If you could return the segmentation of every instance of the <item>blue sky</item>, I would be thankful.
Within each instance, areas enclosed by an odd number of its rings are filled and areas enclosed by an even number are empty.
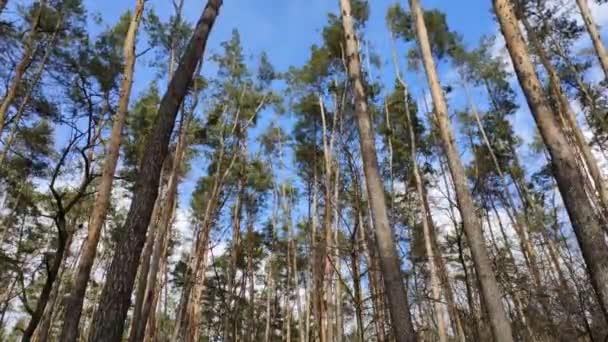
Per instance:
[[[228,39],[233,28],[240,30],[245,51],[256,55],[266,50],[274,65],[279,69],[285,69],[291,65],[301,65],[308,56],[309,46],[319,40],[319,31],[326,21],[326,13],[338,11],[338,0],[268,0],[264,1],[246,0],[225,0],[218,20],[208,43],[211,49],[217,49],[219,43]],[[462,1],[426,0],[422,4],[428,8],[438,8],[447,13],[450,26],[462,34],[468,43],[474,43],[484,34],[490,34],[496,32],[496,25],[492,18],[490,10],[491,0],[466,0]],[[370,0],[371,15],[366,34],[378,53],[384,56],[389,56],[389,43],[384,18],[387,9],[395,0]],[[120,14],[134,6],[134,1],[106,1],[86,0],[86,6],[90,11],[100,13],[105,23],[110,24],[116,21]],[[185,17],[191,22],[195,22],[204,7],[205,1],[186,0],[184,6]],[[149,0],[146,4],[148,8],[152,8],[162,17],[168,17],[172,11],[171,0]],[[136,81],[136,92],[141,89],[142,83]],[[389,75],[393,68],[388,68]]]
[[[320,30],[326,22],[326,13],[337,12],[339,0],[225,0],[220,15],[211,35],[206,54],[218,49],[221,42],[228,40],[234,27],[239,30],[245,53],[256,56],[265,50],[273,65],[280,71],[286,70],[289,66],[300,66],[308,59],[309,47],[320,40]],[[421,0],[425,9],[436,8],[447,14],[447,18],[451,29],[460,33],[469,47],[476,45],[482,35],[493,35],[498,33],[497,25],[493,18],[490,0]],[[387,8],[396,2],[395,0],[370,0],[371,16],[366,28],[365,36],[375,52],[383,58],[383,68],[373,71],[374,76],[380,76],[384,84],[389,86],[393,84],[393,69],[390,60],[390,43],[384,19]],[[123,12],[134,7],[135,0],[111,1],[85,0],[86,5],[90,12],[100,13],[106,26],[114,23]],[[514,117],[514,126],[519,134],[529,138],[535,129],[534,124],[522,97],[521,100],[522,110]],[[141,62],[136,72],[133,99],[146,89],[154,76],[154,71],[147,69]],[[196,22],[206,2],[202,0],[185,0],[184,9],[185,18],[192,23]],[[181,188],[182,208],[188,207],[189,194],[202,167],[194,164],[192,173]],[[167,18],[173,11],[171,0],[148,0],[146,4],[147,8],[153,8],[161,18]],[[422,96],[419,84],[427,79],[410,73],[406,75],[415,96],[420,100]],[[595,15],[600,23],[608,22],[608,5],[599,10],[595,6]],[[440,64],[440,75],[444,80],[455,75],[448,65]],[[458,100],[459,96],[452,95],[452,105],[459,108],[465,107],[463,102]],[[138,50],[143,50],[146,46],[146,41],[141,39]],[[400,57],[401,66],[406,65],[402,53]],[[406,0],[400,0],[401,5],[407,8]],[[608,35],[607,31],[603,30],[604,38]],[[515,83],[515,89],[519,91],[519,87]]]

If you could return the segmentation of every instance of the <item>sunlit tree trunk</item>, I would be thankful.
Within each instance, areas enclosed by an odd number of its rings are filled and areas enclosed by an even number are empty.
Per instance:
[[[598,163],[577,122],[575,114],[568,99],[562,89],[561,80],[556,70],[551,63],[549,57],[530,24],[524,14],[519,17],[525,28],[529,40],[534,48],[540,59],[541,63],[549,75],[550,88],[557,102],[559,110],[565,118],[569,130],[573,136],[573,139],[581,154],[584,162],[594,183],[595,189],[591,189],[592,194],[597,192],[602,207],[605,213],[608,213],[608,190],[601,172],[599,168]]]
[[[416,190],[418,195],[418,204],[422,217],[422,224],[425,250],[428,261],[431,283],[431,290],[439,341],[446,342],[448,338],[443,312],[444,312],[441,302],[441,286],[436,261],[435,251],[433,247],[433,241],[436,237],[430,236],[435,232],[431,232],[429,210],[426,205],[423,180],[418,166],[417,157],[416,138],[410,113],[409,104],[409,97],[407,88],[405,88],[404,95],[406,117],[410,140],[409,142],[411,153],[411,160]]]
[[[32,338],[32,342],[44,342],[48,339],[50,331],[53,315],[54,312],[59,309],[58,297],[60,296],[61,284],[61,280],[65,271],[67,266],[66,264],[69,253],[64,253],[60,268],[58,272],[56,280],[53,284],[46,307]],[[70,241],[66,242],[67,247],[71,245],[71,240],[72,236],[69,237]]]
[[[486,247],[479,220],[476,213],[476,209],[468,187],[466,175],[456,147],[449,119],[447,107],[439,81],[431,50],[422,10],[417,0],[409,0],[410,6],[415,19],[415,23],[418,40],[433,100],[436,118],[443,148],[453,180],[456,192],[456,197],[461,214],[464,229],[473,258],[479,281],[484,302],[490,321],[494,338],[498,342],[513,341],[512,330],[501,300],[502,296],[492,266]]]
[[[603,311],[604,315],[608,317],[608,249],[600,219],[594,209],[583,187],[585,176],[578,166],[575,153],[569,144],[563,131],[556,120],[556,116],[546,102],[542,87],[528,53],[511,3],[507,0],[494,0],[494,6],[516,73],[542,137],[551,156],[551,161],[555,174],[556,181],[569,216],[587,266],[591,281],[598,297],[598,301]]]
[[[358,45],[351,8],[350,0],[340,0],[342,20],[346,43],[345,52],[351,84],[355,97],[355,115],[359,132],[359,137],[364,171],[376,237],[377,247],[385,288],[389,302],[389,309],[391,316],[392,327],[396,340],[400,342],[416,341],[416,337],[409,310],[409,306],[397,253],[396,246],[388,219],[384,188],[380,176],[376,152],[374,132],[367,101],[367,97],[362,76]]]
[[[148,277],[150,270],[151,257],[154,250],[155,244],[158,239],[162,239],[160,231],[161,227],[161,216],[167,204],[165,200],[168,198],[168,184],[170,173],[168,169],[170,166],[169,160],[174,158],[168,157],[161,173],[161,177],[160,194],[157,199],[154,206],[150,225],[146,239],[145,245],[140,260],[136,289],[134,294],[135,300],[133,307],[133,317],[129,337],[129,341],[136,341],[137,327],[141,324],[142,318],[141,316]]]
[[[233,319],[233,302],[236,296],[236,280],[237,260],[239,256],[241,248],[241,227],[242,211],[244,198],[246,170],[243,166],[239,172],[239,177],[235,202],[232,212],[232,236],[230,252],[229,266],[227,280],[226,301],[226,306],[223,321],[223,341],[232,341],[231,336],[235,323]],[[195,333],[193,341],[198,341],[198,335]],[[241,162],[246,164],[246,159]],[[245,159],[246,151],[243,156]]]
[[[55,30],[52,35],[49,45],[45,50],[43,57],[42,57],[30,83],[29,87],[24,95],[18,108],[12,119],[13,123],[5,143],[4,149],[0,155],[0,170],[4,168],[4,162],[11,148],[13,142],[16,136],[20,121],[32,94],[40,80],[47,64],[48,59],[53,49],[58,34],[58,30]],[[2,131],[0,128],[0,136],[2,136]],[[0,238],[0,242],[4,241]]]
[[[16,96],[18,88],[38,49],[38,45],[35,41],[35,37],[39,28],[43,11],[47,5],[45,0],[43,0],[38,3],[38,9],[35,15],[32,19],[31,26],[24,40],[24,50],[20,60],[15,69],[7,90],[0,103],[0,134],[4,129],[6,118],[9,108]],[[0,7],[0,13],[3,8],[4,7]]]
[[[136,183],[131,206],[117,243],[116,251],[109,269],[98,307],[94,316],[89,337],[89,342],[115,341],[120,340],[125,322],[138,264],[154,204],[157,195],[162,164],[168,153],[168,145],[175,122],[175,118],[193,78],[193,74],[201,58],[213,24],[219,13],[222,0],[209,0],[197,24],[177,69],[160,104],[156,120],[147,142]]]
[[[79,260],[74,281],[74,286],[67,299],[66,310],[61,335],[61,340],[67,342],[75,342],[78,337],[78,328],[88,281],[95,258],[101,230],[104,224],[111,196],[113,181],[122,140],[122,131],[127,115],[135,65],[135,51],[136,37],[140,21],[143,15],[144,5],[144,0],[137,0],[136,7],[130,22],[124,44],[124,52],[125,64],[121,86],[119,105],[115,116],[110,139],[105,156],[100,183],[88,226],[88,234],[85,240],[80,260]]]
[[[576,0],[582,17],[586,27],[591,39],[605,76],[605,79],[608,80],[608,51],[605,46],[600,35],[599,30],[592,17],[590,9],[588,5],[588,0]]]

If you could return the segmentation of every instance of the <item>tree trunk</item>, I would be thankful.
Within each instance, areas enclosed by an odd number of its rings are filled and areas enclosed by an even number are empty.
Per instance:
[[[418,167],[417,157],[416,138],[410,113],[408,96],[409,97],[407,88],[404,88],[405,108],[407,124],[409,132],[412,166],[416,189],[418,196],[418,204],[422,217],[422,224],[425,250],[428,260],[431,283],[432,300],[434,308],[439,340],[441,342],[447,342],[448,339],[441,302],[441,286],[436,263],[435,251],[432,242],[435,238],[431,229],[429,208],[426,206],[425,195],[423,180]]]
[[[32,23],[29,31],[25,39],[24,44],[25,45],[23,54],[15,69],[15,71],[7,90],[0,104],[0,135],[4,128],[6,117],[9,108],[16,96],[18,88],[38,49],[38,44],[35,45],[34,38],[40,24],[43,9],[46,5],[46,1],[42,0],[39,4],[39,8],[34,18],[32,18]],[[2,9],[4,7],[0,7],[0,14]]]
[[[358,237],[361,249],[361,253],[365,257],[367,265],[368,280],[370,296],[372,301],[372,318],[376,332],[376,338],[379,342],[383,342],[387,341],[385,333],[384,315],[383,314],[384,310],[381,304],[380,291],[377,290],[380,282],[378,272],[379,267],[376,266],[376,260],[373,238],[371,234],[371,228],[364,219],[364,214],[363,205],[364,201],[361,195],[361,186],[357,169],[354,164],[353,156],[345,145],[343,148],[346,152],[348,164],[353,181],[353,186],[355,205],[355,211],[357,215],[358,227]],[[364,330],[360,333],[364,336]]]
[[[608,213],[608,190],[601,172],[599,168],[597,160],[593,154],[590,146],[586,141],[582,132],[577,122],[575,114],[568,99],[564,93],[561,86],[561,80],[557,72],[550,61],[533,28],[532,28],[524,14],[522,14],[521,19],[527,33],[528,38],[540,58],[541,63],[549,75],[550,87],[552,92],[556,98],[559,109],[565,118],[573,136],[574,142],[579,149],[582,155],[582,159],[586,165],[596,189],[591,189],[592,194],[597,192],[602,207],[605,213]]]
[[[77,267],[73,288],[67,299],[65,315],[60,339],[65,342],[75,342],[78,337],[78,328],[82,311],[84,299],[88,282],[96,255],[97,247],[101,231],[104,224],[111,197],[113,179],[117,164],[122,137],[122,131],[127,115],[135,64],[135,49],[136,37],[140,21],[143,15],[144,5],[145,0],[137,0],[136,8],[128,29],[124,44],[125,67],[124,67],[120,93],[120,101],[113,125],[111,135],[103,165],[101,180],[88,227],[88,234],[82,249],[82,254]]]
[[[253,218],[249,218],[250,221],[247,226],[248,242],[249,244],[247,260],[248,289],[249,309],[249,321],[247,325],[247,330],[248,336],[243,340],[250,342],[254,342],[257,335],[256,323],[256,314],[255,291],[255,272],[253,264],[254,262],[254,249],[255,247],[253,242],[254,230]]]
[[[342,15],[342,25],[344,30],[346,43],[345,52],[348,65],[348,72],[352,82],[353,91],[355,95],[355,114],[360,137],[360,144],[364,171],[375,231],[385,289],[388,296],[392,326],[395,337],[398,342],[408,342],[417,340],[414,331],[410,314],[408,301],[393,235],[388,219],[387,209],[385,201],[385,193],[380,175],[376,153],[375,140],[370,112],[368,108],[366,91],[361,72],[358,44],[352,16],[350,0],[340,0]]]
[[[43,314],[33,336],[32,342],[46,342],[48,338],[52,323],[53,315],[56,310],[58,310],[58,298],[61,294],[61,280],[67,266],[66,264],[69,253],[63,253],[61,264],[57,274],[56,279],[53,283],[52,289],[46,306]],[[67,246],[71,245],[72,236],[70,236],[66,244]]]
[[[588,0],[576,0],[582,17],[586,27],[591,39],[602,68],[604,73],[605,79],[608,80],[608,53],[600,35],[599,30],[597,26],[594,22],[588,4]]]
[[[477,216],[475,206],[468,187],[466,175],[456,147],[449,119],[447,107],[439,81],[431,50],[422,10],[417,0],[408,0],[415,19],[418,40],[434,104],[435,114],[444,151],[453,180],[456,192],[456,197],[463,223],[463,227],[466,234],[481,288],[482,295],[490,321],[495,340],[499,342],[513,341],[512,330],[501,300],[502,294],[499,288],[486,247],[479,220]]]
[[[546,103],[541,84],[535,72],[534,67],[526,50],[526,46],[519,28],[512,4],[507,0],[494,0],[494,7],[517,75],[528,102],[531,111],[550,154],[556,180],[587,266],[589,275],[605,317],[608,317],[608,247],[604,238],[604,234],[600,220],[593,208],[582,185],[586,179],[577,164],[575,153],[568,143],[564,133],[556,121],[554,113]]]
[[[36,307],[28,324],[23,333],[22,342],[29,342],[32,338],[34,332],[38,326],[48,303],[51,298],[51,293],[56,279],[59,273],[62,263],[64,260],[64,255],[71,241],[71,233],[67,233],[65,218],[58,218],[56,223],[58,231],[58,245],[53,258],[51,265],[47,265],[47,276],[40,295],[37,302]]]
[[[4,166],[4,162],[9,152],[17,132],[20,120],[25,110],[31,96],[34,91],[36,86],[40,80],[45,69],[47,61],[53,49],[54,44],[58,34],[58,30],[54,30],[51,40],[44,53],[42,58],[39,63],[38,67],[34,74],[29,87],[24,95],[18,108],[12,119],[13,123],[6,141],[4,148],[0,157],[0,171]],[[2,135],[2,131],[0,128],[0,138]]]
[[[144,262],[150,263],[148,269],[140,275],[141,277],[136,296],[136,303],[133,315],[133,325],[129,337],[129,342],[138,342],[143,341],[150,312],[155,308],[152,305],[156,295],[159,267],[166,242],[170,235],[171,225],[174,215],[177,203],[177,191],[182,163],[187,147],[187,135],[194,111],[198,104],[197,85],[195,81],[194,87],[192,107],[186,112],[182,111],[182,122],[180,127],[178,140],[172,160],[170,164],[171,168],[168,173],[166,196],[162,198],[163,204],[160,208],[159,213],[159,219],[156,223],[156,238],[151,240],[150,253],[147,258],[142,258]]]
[[[231,319],[233,316],[233,301],[236,301],[236,279],[237,263],[241,247],[241,228],[242,210],[245,193],[246,171],[245,168],[246,159],[245,152],[243,155],[243,166],[239,172],[237,190],[234,207],[232,211],[232,236],[230,252],[230,257],[228,267],[227,281],[225,295],[225,302],[226,306],[223,318],[223,341],[234,341],[231,337],[231,333],[236,322]],[[198,341],[198,334],[194,334],[192,341]]]
[[[363,304],[362,296],[361,281],[359,261],[360,257],[360,245],[365,242],[359,239],[360,233],[363,229],[362,224],[359,219],[356,224],[357,233],[353,235],[352,242],[351,262],[352,264],[353,272],[354,302],[355,316],[357,329],[356,334],[357,338],[356,342],[363,342],[364,338]]]
[[[117,244],[116,251],[107,275],[107,279],[103,289],[98,308],[94,316],[89,337],[89,342],[116,341],[121,339],[128,309],[139,258],[142,250],[154,203],[158,193],[159,181],[162,165],[168,153],[168,145],[175,122],[177,112],[182,103],[205,48],[207,40],[223,0],[209,0],[197,24],[192,37],[186,49],[176,72],[170,82],[167,91],[161,101],[153,129],[146,143],[147,148],[144,153],[129,212]]]
[[[160,231],[161,229],[161,216],[167,204],[168,192],[168,185],[170,174],[168,168],[172,166],[172,157],[168,157],[165,161],[161,173],[160,195],[156,199],[152,213],[150,225],[142,254],[140,260],[137,281],[137,286],[134,295],[135,301],[133,307],[133,316],[128,340],[132,342],[137,326],[141,324],[141,316],[148,280],[152,255],[158,239],[162,239]]]

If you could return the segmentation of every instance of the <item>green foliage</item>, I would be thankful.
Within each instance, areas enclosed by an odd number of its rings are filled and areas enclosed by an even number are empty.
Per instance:
[[[428,33],[429,41],[431,45],[431,49],[435,57],[439,59],[458,53],[461,39],[457,33],[450,31],[445,14],[437,10],[428,10],[424,12],[424,19]],[[411,13],[402,8],[398,3],[388,8],[386,20],[389,29],[395,36],[408,42],[417,40],[416,35],[415,24]]]

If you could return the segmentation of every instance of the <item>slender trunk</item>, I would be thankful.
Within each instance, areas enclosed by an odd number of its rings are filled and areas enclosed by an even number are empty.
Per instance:
[[[156,278],[158,269],[152,270],[152,265],[153,254],[160,253],[165,236],[163,223],[161,218],[162,212],[167,211],[166,206],[173,205],[167,201],[169,194],[168,186],[163,192],[164,196],[161,194],[157,200],[157,204],[153,211],[153,218],[141,259],[137,287],[135,293],[135,301],[133,311],[133,317],[128,339],[129,342],[140,341],[143,339],[146,325],[148,321],[143,315],[144,302],[147,298],[147,288],[151,277]],[[161,200],[165,202],[161,205]]]
[[[588,5],[588,0],[576,0],[582,17],[586,27],[591,39],[605,76],[605,79],[608,80],[608,51],[605,46],[600,35],[599,30],[592,17],[590,9]]]
[[[352,240],[352,245],[351,260],[353,271],[354,302],[355,314],[357,330],[356,334],[357,338],[357,342],[363,342],[364,338],[363,305],[361,283],[361,276],[359,258],[360,260],[360,247],[363,242],[359,239],[360,233],[363,229],[362,224],[359,219],[356,226],[357,231]]]
[[[196,239],[192,248],[190,264],[190,270],[186,277],[186,282],[183,287],[182,294],[179,304],[177,308],[176,322],[171,341],[181,341],[185,339],[195,316],[203,290],[202,284],[205,274],[205,267],[207,262],[207,258],[209,238],[211,228],[217,207],[220,193],[225,177],[231,169],[230,165],[221,176],[222,167],[221,163],[217,167],[214,177],[214,182],[208,199],[200,229],[196,234]],[[222,148],[218,160],[222,161],[224,157]]]
[[[564,49],[561,42],[553,40],[552,43],[552,47],[555,52],[563,61],[568,69],[576,84],[577,89],[584,99],[585,102],[592,108],[591,113],[597,121],[600,127],[600,129],[604,134],[608,133],[608,118],[601,115],[601,108],[599,108],[597,99],[594,99],[591,93],[592,90],[590,85],[585,82],[581,76],[585,73],[580,71],[578,67],[574,65],[572,59]],[[590,128],[592,125],[588,117],[587,120]],[[602,143],[597,142],[600,147],[605,148]]]
[[[415,18],[417,35],[434,104],[436,117],[444,151],[453,180],[456,192],[456,197],[461,214],[464,230],[467,237],[481,289],[483,299],[489,316],[493,334],[496,342],[512,342],[513,338],[510,323],[507,317],[501,300],[502,295],[495,276],[485,243],[480,224],[467,182],[465,172],[457,150],[449,119],[447,107],[439,81],[431,50],[422,10],[417,0],[409,0],[410,6]]]
[[[358,43],[356,36],[351,9],[351,4],[349,0],[340,0],[342,15],[342,25],[345,33],[348,73],[351,79],[353,91],[355,95],[355,114],[357,122],[364,171],[375,231],[377,245],[385,288],[388,297],[392,326],[395,337],[398,342],[416,341],[416,336],[414,331],[410,314],[408,301],[393,234],[389,223],[385,198],[385,193],[379,171],[373,129],[364,82],[362,77]]]
[[[33,336],[32,342],[46,342],[49,335],[52,322],[53,314],[57,310],[59,293],[61,286],[61,280],[67,266],[66,264],[69,253],[63,253],[60,268],[56,277],[56,281],[54,281],[47,305]],[[71,245],[72,236],[70,235],[69,239],[66,243],[67,247]]]
[[[381,281],[379,273],[379,268],[376,255],[375,243],[372,230],[368,220],[364,220],[364,213],[363,203],[365,202],[362,196],[362,188],[358,168],[355,167],[354,158],[346,146],[342,146],[346,154],[350,172],[353,176],[353,187],[356,213],[359,226],[358,230],[361,252],[366,261],[370,296],[372,301],[372,319],[376,333],[376,339],[380,342],[387,342],[384,315],[384,310],[381,298],[384,294],[379,289],[379,285]]]
[[[405,101],[405,108],[407,124],[409,132],[411,155],[411,160],[416,189],[419,198],[418,201],[419,209],[422,215],[422,224],[425,250],[428,261],[431,281],[432,302],[434,307],[439,341],[446,342],[448,339],[443,312],[443,307],[441,304],[441,287],[437,269],[435,252],[432,241],[436,238],[432,236],[429,209],[426,205],[423,180],[418,167],[417,157],[416,138],[412,119],[410,113],[407,87],[404,91]]]
[[[160,226],[161,214],[167,204],[165,200],[168,195],[168,188],[167,186],[169,173],[166,168],[168,164],[169,157],[165,162],[165,166],[161,172],[161,186],[160,194],[156,200],[151,217],[152,217],[145,244],[140,260],[140,264],[138,273],[137,286],[135,292],[135,301],[133,307],[133,316],[128,340],[132,342],[137,334],[138,326],[142,324],[142,319],[141,315],[150,267],[152,253],[157,240],[161,239]]]
[[[237,261],[240,253],[241,245],[241,235],[240,231],[241,227],[242,210],[245,192],[245,179],[243,179],[246,171],[244,167],[242,167],[239,173],[238,189],[232,216],[232,238],[231,243],[227,286],[225,302],[226,306],[223,321],[224,337],[223,341],[233,341],[230,337],[236,322],[231,319],[233,316],[233,301],[236,302],[236,281]],[[196,337],[193,341],[199,341]],[[243,164],[247,161],[243,160]]]
[[[494,6],[512,60],[520,83],[526,96],[529,106],[545,143],[551,155],[551,162],[554,170],[557,183],[587,266],[587,270],[604,314],[604,318],[608,317],[608,247],[604,238],[604,232],[598,216],[589,200],[585,191],[580,185],[584,184],[585,176],[578,166],[575,154],[556,120],[553,112],[547,104],[542,91],[542,87],[526,49],[512,5],[508,0],[494,0]]]
[[[80,319],[87,286],[95,258],[101,230],[104,224],[111,196],[113,179],[117,164],[122,137],[122,131],[127,115],[135,64],[135,44],[137,32],[144,8],[144,0],[137,0],[136,8],[128,29],[124,45],[125,66],[123,72],[123,80],[121,85],[120,100],[119,105],[113,125],[111,135],[103,165],[101,180],[88,227],[88,234],[83,246],[82,254],[77,267],[73,288],[67,299],[66,310],[61,335],[61,340],[67,342],[75,342],[78,337]]]
[[[319,291],[319,280],[318,263],[310,263],[310,271],[312,278],[312,295],[311,299],[314,322],[314,330],[318,335],[318,339],[321,340],[325,337],[322,331],[322,318],[321,313],[322,299],[322,295]],[[314,157],[313,164],[313,173],[311,223],[311,255],[314,260],[319,261],[317,256],[319,252],[317,239],[318,223],[318,202],[317,159]]]
[[[10,106],[17,95],[18,88],[37,51],[39,45],[35,43],[34,39],[40,24],[42,13],[46,5],[46,1],[42,0],[38,4],[39,7],[35,15],[32,19],[31,27],[24,41],[24,49],[22,57],[17,65],[13,76],[6,92],[0,103],[0,135],[4,128],[7,114]]]
[[[59,27],[55,27],[58,29],[54,31],[49,44],[46,49],[32,80],[12,120],[13,124],[11,128],[5,144],[4,150],[0,156],[0,169],[4,168],[4,162],[9,152],[17,132],[21,117],[25,111],[26,107],[35,88],[41,78],[46,66],[46,63],[52,51],[58,32]],[[2,135],[2,131],[0,128],[0,136]]]
[[[334,250],[333,257],[333,266],[335,269],[335,275],[334,280],[335,284],[334,297],[334,304],[335,314],[334,316],[336,329],[334,342],[342,342],[344,329],[343,325],[342,306],[342,288],[341,263],[339,239],[339,234],[340,230],[339,225],[341,215],[340,210],[340,203],[339,199],[340,189],[340,168],[336,166],[334,185],[334,227],[333,246]]]
[[[58,218],[56,223],[58,231],[58,245],[50,265],[47,264],[47,276],[41,292],[37,302],[36,307],[28,324],[23,334],[22,342],[29,342],[39,324],[48,303],[51,298],[51,293],[56,279],[59,273],[62,263],[64,260],[64,254],[67,249],[71,240],[71,233],[67,232],[65,218]]]
[[[254,230],[253,219],[249,218],[250,222],[248,223],[247,230],[249,248],[248,249],[247,264],[248,286],[249,308],[249,321],[247,325],[248,329],[247,333],[248,337],[244,341],[255,342],[256,332],[257,334],[255,320],[256,322],[256,314],[255,291],[255,272],[253,264],[254,262],[254,242],[253,244]]]
[[[437,230],[432,218],[426,187],[423,186],[422,200],[426,209],[425,219],[427,220],[430,230],[431,241],[434,252],[436,265],[440,283],[443,289],[453,329],[460,342],[465,342],[466,336],[463,329],[461,313],[457,306],[448,270],[437,241]]]
[[[540,273],[537,265],[535,252],[527,236],[527,228],[523,222],[521,222],[520,216],[513,212],[517,209],[515,202],[511,193],[504,174],[491,144],[488,138],[480,117],[475,105],[469,93],[466,80],[463,80],[464,89],[473,115],[484,142],[489,152],[496,171],[498,175],[505,194],[508,205],[503,206],[512,222],[514,228],[519,238],[520,246],[528,267],[532,273],[534,284],[540,292],[542,287],[541,284]]]
[[[144,341],[149,342],[157,341],[157,336],[160,334],[162,327],[158,322],[157,315],[161,312],[165,320],[167,317],[167,307],[168,275],[167,271],[168,267],[168,257],[170,240],[170,231],[165,230],[165,235],[160,247],[161,253],[159,257],[160,261],[156,261],[156,253],[151,266],[158,277],[152,277],[152,273],[148,278],[150,282],[147,287],[146,301],[142,310],[142,319],[146,319],[147,323],[143,328],[145,332],[144,336]],[[163,310],[162,312],[159,305],[164,288],[165,297],[163,303]],[[173,219],[176,208],[177,201],[173,201],[173,212],[171,216]]]
[[[264,342],[270,342],[271,340],[270,332],[271,324],[271,299],[273,292],[274,288],[273,284],[272,265],[269,264],[267,274],[267,290],[265,307],[266,311],[265,323],[264,338]]]
[[[151,240],[150,253],[144,262],[149,262],[149,267],[146,272],[142,273],[137,293],[133,319],[134,323],[129,338],[129,342],[139,342],[143,340],[150,314],[155,308],[152,303],[157,301],[157,282],[160,262],[163,256],[166,244],[170,236],[171,225],[174,215],[177,203],[177,189],[183,160],[187,147],[187,134],[194,111],[198,104],[197,87],[196,81],[194,87],[194,97],[192,106],[187,113],[183,112],[179,135],[172,162],[167,183],[166,195],[163,199],[164,203],[159,211],[159,220],[157,230],[156,239]],[[136,310],[139,306],[140,310]]]
[[[540,58],[541,63],[549,75],[550,87],[552,92],[556,98],[559,110],[564,116],[573,136],[575,142],[582,155],[582,159],[586,165],[595,186],[595,191],[591,190],[592,193],[596,191],[603,208],[604,212],[608,212],[608,191],[597,161],[578,124],[575,115],[568,99],[564,93],[561,86],[561,80],[556,70],[551,63],[542,44],[524,14],[521,19],[527,33],[528,38]]]
[[[219,13],[219,8],[222,4],[222,0],[209,0],[197,24],[179,65],[160,104],[154,126],[146,144],[147,148],[144,152],[131,206],[121,234],[118,240],[115,254],[109,269],[98,307],[94,316],[89,337],[90,342],[120,341],[125,322],[138,263],[144,243],[154,203],[158,193],[159,179],[162,165],[168,153],[168,146],[178,110],[182,103],[205,48],[208,36]]]

